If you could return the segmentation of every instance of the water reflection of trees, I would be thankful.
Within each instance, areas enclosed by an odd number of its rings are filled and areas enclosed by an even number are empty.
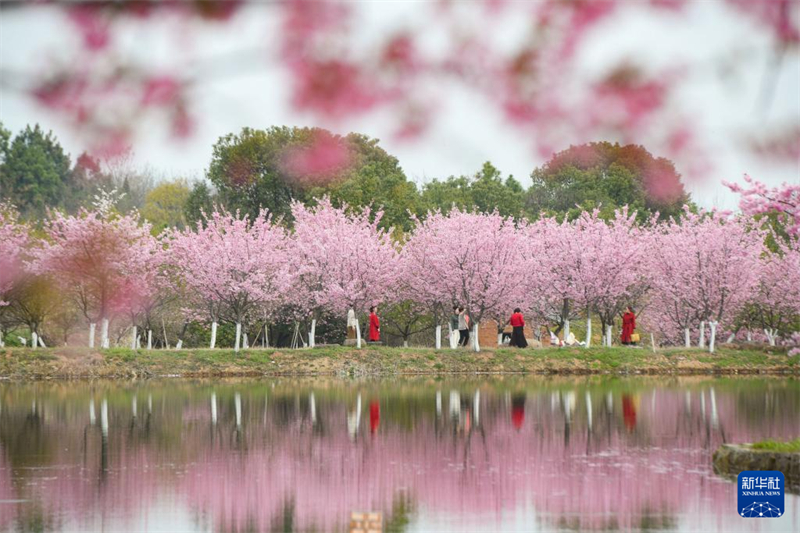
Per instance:
[[[710,475],[708,455],[722,441],[791,436],[799,431],[800,391],[796,382],[748,380],[603,380],[581,378],[560,380],[428,381],[393,383],[296,382],[292,381],[199,383],[10,385],[0,387],[0,499],[23,502],[0,506],[0,528],[52,530],[110,512],[132,517],[146,511],[163,494],[175,495],[198,517],[225,531],[264,530],[295,531],[343,529],[352,510],[380,510],[397,528],[409,523],[416,507],[450,516],[452,523],[467,527],[477,519],[532,504],[544,526],[574,529],[668,529],[703,502],[722,524],[733,495],[728,485]]]

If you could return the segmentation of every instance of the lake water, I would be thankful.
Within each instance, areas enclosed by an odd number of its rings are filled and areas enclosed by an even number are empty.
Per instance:
[[[502,378],[349,380],[232,380],[0,384],[0,531],[350,531],[351,512],[382,512],[384,532],[622,530],[709,531],[800,531],[800,497],[787,494],[785,516],[777,519],[744,519],[736,515],[736,484],[713,475],[710,456],[719,443],[800,436],[800,382],[784,379],[506,377]]]

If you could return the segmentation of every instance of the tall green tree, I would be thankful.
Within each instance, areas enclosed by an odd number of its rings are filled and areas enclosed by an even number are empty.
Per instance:
[[[637,212],[641,221],[657,211],[662,219],[680,215],[682,208],[690,199],[684,188],[680,175],[672,162],[665,158],[652,156],[643,146],[614,144],[607,142],[597,142],[574,146],[556,154],[543,166],[534,170],[531,175],[532,184],[526,195],[525,207],[529,215],[535,217],[541,213],[566,215],[570,218],[577,217],[581,210],[601,207],[601,216],[611,216],[614,210],[625,205]]]
[[[379,146],[379,141],[364,135],[353,133],[343,137],[320,128],[292,128],[284,126],[276,126],[265,130],[245,128],[238,134],[229,134],[220,138],[215,145],[207,176],[218,192],[216,201],[231,209],[255,216],[260,208],[265,208],[275,215],[290,219],[291,215],[290,206],[293,199],[306,203],[327,194],[337,204],[344,202],[357,209],[368,205],[385,210],[382,226],[410,226],[409,210],[416,210],[418,197],[416,186],[407,180],[396,158]]]
[[[470,177],[463,176],[457,177],[450,177],[444,181],[433,180],[423,186],[420,203],[423,211],[439,209],[446,213],[454,206],[461,210],[469,210],[476,209],[481,212],[489,213],[497,210],[501,215],[518,217],[522,215],[525,195],[524,189],[518,181],[511,176],[503,179],[502,174],[496,167],[489,162],[485,162],[480,171]]]
[[[13,203],[25,214],[42,214],[46,207],[57,207],[63,205],[71,177],[70,159],[52,132],[45,133],[38,124],[32,128],[28,126],[12,139],[7,148],[0,172],[0,194]]]

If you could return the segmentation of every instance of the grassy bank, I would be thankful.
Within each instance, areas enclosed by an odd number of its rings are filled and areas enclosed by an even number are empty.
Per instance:
[[[180,376],[341,375],[396,375],[500,372],[505,373],[553,373],[564,374],[619,373],[673,374],[740,373],[800,374],[800,358],[766,350],[722,348],[714,355],[695,349],[674,348],[653,353],[645,349],[627,348],[509,349],[486,350],[479,353],[464,350],[437,350],[426,348],[369,347],[361,350],[339,346],[297,350],[279,349],[251,349],[235,353],[228,349],[144,350],[114,349],[101,351],[82,348],[54,348],[42,349],[8,348],[0,350],[0,377],[10,379],[97,378]]]

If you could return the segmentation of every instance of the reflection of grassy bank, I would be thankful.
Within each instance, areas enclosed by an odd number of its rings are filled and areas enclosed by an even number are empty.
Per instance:
[[[708,373],[800,373],[797,357],[790,358],[784,353],[753,349],[740,350],[724,347],[714,355],[695,349],[674,348],[653,353],[647,350],[630,348],[510,349],[487,350],[477,353],[465,350],[437,350],[426,348],[369,347],[361,350],[339,346],[299,350],[277,349],[256,349],[244,350],[237,354],[228,349],[144,350],[114,349],[103,351],[75,348],[54,348],[34,350],[21,348],[0,349],[0,376],[18,379],[85,377],[142,377],[171,375],[190,376],[295,375],[377,375],[506,372],[554,373],[565,374],[609,373],[697,374]]]

